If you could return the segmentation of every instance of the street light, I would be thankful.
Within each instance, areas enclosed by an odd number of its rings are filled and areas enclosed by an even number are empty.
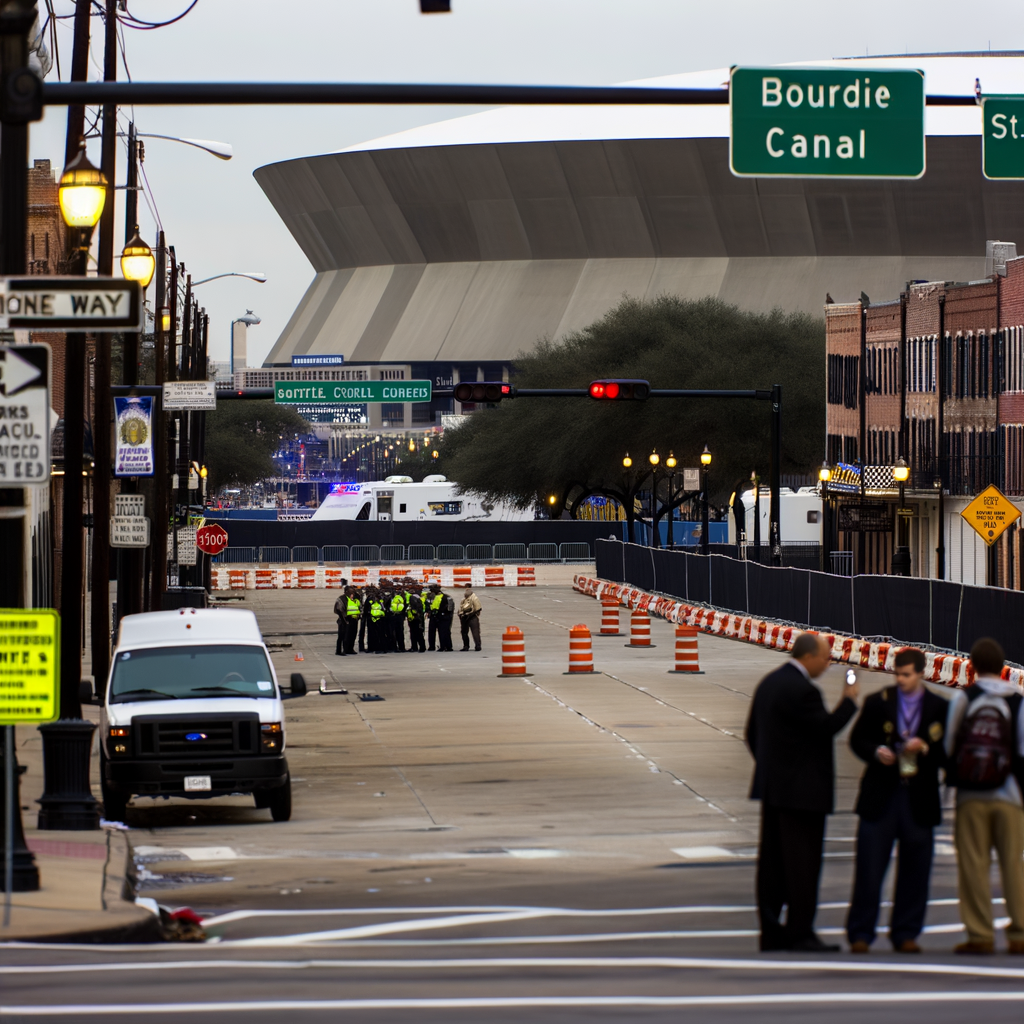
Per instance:
[[[61,720],[39,727],[43,737],[45,790],[39,802],[38,827],[43,830],[89,830],[99,828],[99,810],[89,784],[89,762],[95,724],[82,719],[81,708],[83,562],[83,480],[86,361],[86,341],[84,333],[72,331],[65,335],[65,378],[68,383],[64,400],[64,458],[62,535],[60,683]],[[84,145],[62,173],[58,188],[58,201],[64,221],[76,234],[70,273],[84,277],[92,233],[101,216],[106,201],[107,179],[88,159]]]
[[[832,475],[832,471],[827,462],[823,462],[818,474],[821,487],[822,505],[822,535],[820,559],[820,568],[822,572],[828,572],[828,566],[826,561],[831,545],[831,530],[830,501],[828,491],[828,484]]]
[[[135,232],[133,237],[125,246],[120,258],[120,268],[125,279],[136,281],[140,284],[144,292],[152,280],[156,266],[156,260],[152,250],[142,239],[139,234],[138,225],[135,225]]]
[[[674,472],[678,463],[673,451],[670,450],[669,456],[666,460],[666,466],[669,471],[668,477],[669,483],[668,496],[669,512],[667,543],[670,550],[674,545],[674,533],[673,529],[674,511]]]
[[[622,461],[623,467],[629,469],[632,465],[632,459],[627,452]]]
[[[910,554],[907,537],[907,517],[903,514],[905,502],[905,485],[909,475],[909,468],[901,455],[893,468],[893,475],[899,486],[899,494],[897,512],[897,545],[892,558],[892,575],[910,576]]]
[[[248,279],[262,284],[267,282],[267,276],[261,272],[228,272],[217,274],[207,278],[192,282],[193,289],[201,285],[217,279],[232,277],[239,277]]]
[[[708,493],[708,474],[712,459],[712,455],[706,444],[700,458],[702,469],[702,492],[703,496],[702,521],[702,552],[705,556],[710,554],[709,541],[709,516]]]

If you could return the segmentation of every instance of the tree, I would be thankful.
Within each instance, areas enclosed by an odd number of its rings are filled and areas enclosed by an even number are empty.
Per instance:
[[[278,474],[270,455],[280,447],[282,438],[308,432],[310,425],[291,409],[265,400],[231,401],[219,401],[216,411],[207,414],[206,429],[205,458],[209,474],[211,493],[228,484],[248,485]]]
[[[727,497],[737,479],[748,479],[753,469],[766,476],[770,458],[769,409],[767,401],[723,399],[604,401],[581,399],[517,399],[472,416],[442,437],[441,453],[447,475],[465,488],[525,507],[541,497],[552,512],[575,511],[592,493],[617,498],[632,521],[635,495],[651,482],[639,476],[654,448],[664,457],[672,450],[678,459],[675,505],[689,498],[681,494],[681,468],[700,466],[699,456],[706,443],[714,456],[708,483],[713,501]],[[522,388],[581,388],[604,378],[642,378],[657,388],[722,389],[766,389],[777,382],[783,386],[783,472],[810,472],[820,460],[824,437],[824,322],[804,314],[746,312],[712,297],[694,301],[664,295],[648,302],[627,297],[597,322],[555,343],[547,339],[515,361],[513,383]],[[633,458],[633,470],[623,470],[622,460],[627,451]]]

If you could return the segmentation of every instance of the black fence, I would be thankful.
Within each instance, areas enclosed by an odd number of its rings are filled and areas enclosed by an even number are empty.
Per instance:
[[[714,554],[708,556],[655,549],[608,540],[596,541],[596,572],[600,578],[735,612],[791,622],[807,628],[964,651],[980,636],[994,636],[1004,647],[1008,660],[1024,664],[1024,592],[934,580],[876,575],[844,577],[791,567],[771,567]]]

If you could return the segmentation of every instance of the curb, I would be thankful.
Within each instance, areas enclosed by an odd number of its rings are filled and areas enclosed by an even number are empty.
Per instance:
[[[905,644],[872,642],[858,637],[809,630],[744,614],[710,609],[650,593],[628,584],[618,584],[579,574],[574,577],[573,590],[590,597],[613,596],[632,609],[639,609],[670,622],[695,626],[704,633],[743,641],[783,651],[790,650],[796,637],[803,632],[821,633],[832,646],[832,661],[892,673],[894,656]],[[953,687],[965,687],[973,683],[973,670],[966,655],[926,652],[925,681]],[[1024,690],[1024,669],[1007,667],[1002,671],[1004,679]]]

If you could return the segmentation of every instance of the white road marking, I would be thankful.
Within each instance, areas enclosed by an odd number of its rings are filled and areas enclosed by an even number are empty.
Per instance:
[[[694,860],[726,858],[736,858],[738,854],[725,848],[716,846],[699,846],[695,847],[672,848],[672,852],[684,859]]]
[[[137,961],[107,964],[37,965],[0,967],[0,974],[46,974],[183,970],[224,968],[241,969],[302,970],[309,969],[433,971],[447,969],[527,969],[544,968],[705,970],[738,971],[760,970],[800,972],[908,975],[929,975],[1024,979],[1024,967],[985,966],[968,963],[923,963],[919,962],[796,960],[640,956],[636,957],[505,957],[499,958],[367,959],[243,960],[211,959],[146,963]]]
[[[366,1011],[376,1009],[398,1010],[623,1007],[709,1007],[722,1006],[904,1004],[959,1002],[1024,1002],[1024,991],[870,992],[774,993],[737,995],[660,996],[560,996],[396,998],[319,1000],[264,1000],[224,1002],[107,1004],[23,1005],[0,1006],[0,1016],[98,1016],[140,1014],[234,1013],[343,1010]]]

